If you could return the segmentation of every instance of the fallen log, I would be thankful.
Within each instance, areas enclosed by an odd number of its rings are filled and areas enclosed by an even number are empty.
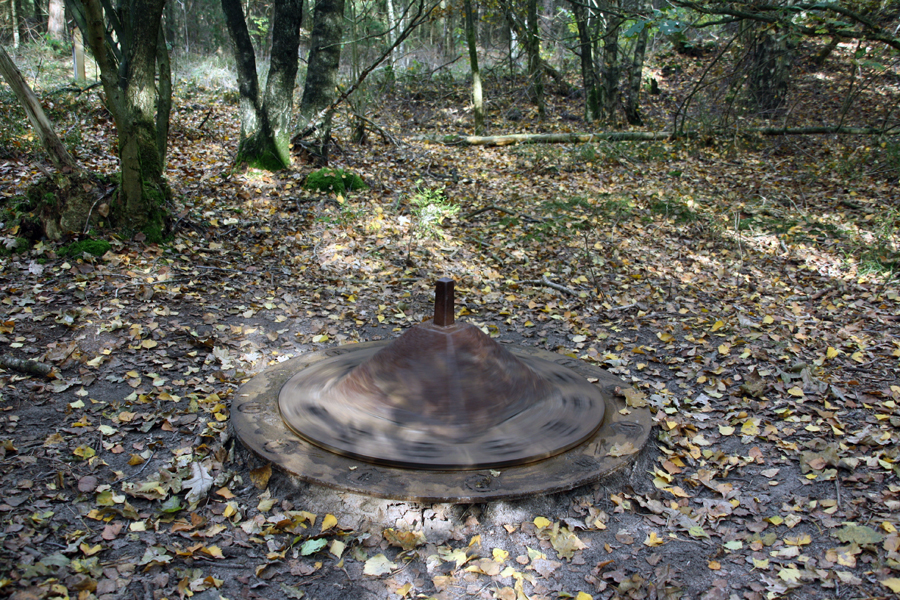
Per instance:
[[[437,138],[431,137],[420,138],[424,141],[446,145],[475,146],[502,146],[518,144],[585,143],[604,141],[653,141],[679,139],[693,139],[703,136],[734,135],[734,131],[722,130],[720,131],[685,131],[681,132],[661,131],[654,132],[633,131],[584,133],[513,134],[488,136],[471,136],[449,135]],[[795,128],[775,127],[753,128],[737,130],[737,134],[743,136],[760,135],[769,136],[792,135],[825,135],[829,134],[852,135],[881,135],[885,133],[884,129],[872,128],[838,127],[817,126]]]

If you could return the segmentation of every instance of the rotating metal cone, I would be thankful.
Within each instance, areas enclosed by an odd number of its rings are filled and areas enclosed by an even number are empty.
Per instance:
[[[519,359],[471,324],[453,323],[452,280],[439,281],[434,320],[413,327],[388,346],[362,349],[314,364],[293,376],[280,390],[279,407],[286,426],[305,439],[332,452],[379,464],[422,469],[469,469],[529,463],[564,452],[590,437],[604,421],[604,402],[598,389],[580,376],[554,362],[537,358]]]

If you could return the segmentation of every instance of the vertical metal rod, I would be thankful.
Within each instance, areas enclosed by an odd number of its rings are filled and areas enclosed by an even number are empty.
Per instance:
[[[448,327],[454,324],[454,280],[449,278],[442,278],[436,281],[435,293],[434,316],[433,323],[438,326]]]

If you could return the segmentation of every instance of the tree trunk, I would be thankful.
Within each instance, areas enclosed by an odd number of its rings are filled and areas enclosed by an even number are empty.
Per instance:
[[[272,21],[272,49],[264,98],[260,94],[256,66],[256,56],[249,33],[240,0],[221,0],[227,25],[233,41],[237,68],[240,99],[241,137],[236,162],[268,170],[277,170],[290,166],[290,118],[293,105],[293,92],[297,74],[300,24],[302,20],[303,0],[277,0],[274,5],[274,13]]]
[[[773,29],[769,24],[746,23],[746,42],[748,47],[749,73],[747,84],[751,101],[760,111],[771,113],[777,110],[784,103],[789,85],[790,71],[790,53],[788,45],[788,34],[785,30]]]
[[[579,44],[579,53],[585,105],[584,110],[585,121],[589,123],[598,119],[600,112],[596,73],[594,69],[594,65],[592,32],[589,23],[588,12],[581,0],[572,0],[572,6],[578,32]]]
[[[393,48],[396,40],[396,36],[399,29],[399,24],[396,18],[393,0],[385,0],[387,11],[389,32],[388,33],[388,40]],[[392,49],[387,60],[387,67],[388,81],[394,82],[396,74],[395,54],[393,49]]]
[[[532,100],[537,106],[539,119],[544,120],[546,112],[544,98],[543,71],[541,67],[540,48],[540,35],[537,6],[537,0],[527,0],[525,43],[528,60],[528,76]]]
[[[12,89],[27,115],[44,148],[55,167],[60,170],[69,169],[74,170],[78,168],[76,163],[56,134],[39,101],[3,47],[0,45],[0,73]]]
[[[315,125],[321,118],[320,113],[329,109],[336,96],[343,29],[344,0],[318,0],[314,10],[307,75],[299,111],[300,115],[299,123],[302,130],[306,130],[312,125],[315,135],[312,153],[319,162],[327,163],[328,158],[327,149],[330,138],[331,122],[331,114],[327,114],[320,127]],[[398,34],[394,33],[391,38],[396,42]]]
[[[644,124],[642,116],[640,112],[640,94],[641,90],[643,66],[648,38],[648,27],[645,25],[635,41],[634,51],[632,61],[628,75],[628,92],[626,97],[625,110],[626,119],[629,125],[641,126]]]
[[[477,44],[477,34],[471,0],[464,0],[465,23],[466,27],[466,35],[473,81],[472,88],[474,111],[474,125],[475,135],[484,135],[485,131],[481,77],[478,63]]]
[[[610,1],[610,7],[615,13],[611,12],[606,15],[607,20],[603,40],[604,45],[603,54],[603,62],[601,78],[602,82],[600,89],[601,95],[600,105],[605,120],[610,123],[615,123],[615,115],[619,97],[619,76],[620,72],[619,61],[619,48],[618,37],[622,19],[618,14],[618,2]]]
[[[49,0],[49,4],[47,30],[48,35],[52,39],[61,41],[65,39],[65,8],[63,0]]]
[[[160,90],[156,83],[158,62],[160,58],[160,29],[164,0],[132,0],[121,4],[119,10],[105,15],[100,0],[85,0],[83,5],[75,5],[79,27],[83,27],[86,40],[98,65],[108,107],[117,128],[119,158],[121,165],[121,182],[117,200],[111,208],[114,221],[128,232],[142,231],[150,242],[161,242],[165,213],[165,205],[170,193],[163,176],[164,163],[159,136],[159,128],[168,126],[159,121],[168,118],[167,108],[170,98],[160,98]],[[118,46],[111,45],[107,32],[107,17],[116,35]],[[164,90],[170,89],[167,80],[160,83]],[[160,74],[166,79],[165,69]]]
[[[73,72],[76,83],[82,83],[86,80],[85,61],[85,57],[83,35],[80,30],[76,29],[73,33]]]

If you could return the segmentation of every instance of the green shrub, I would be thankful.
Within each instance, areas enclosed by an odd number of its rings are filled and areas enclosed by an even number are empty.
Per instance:
[[[306,189],[317,191],[331,191],[344,196],[348,190],[352,191],[360,189],[367,189],[368,187],[359,175],[342,169],[323,168],[308,175],[305,184]]]

